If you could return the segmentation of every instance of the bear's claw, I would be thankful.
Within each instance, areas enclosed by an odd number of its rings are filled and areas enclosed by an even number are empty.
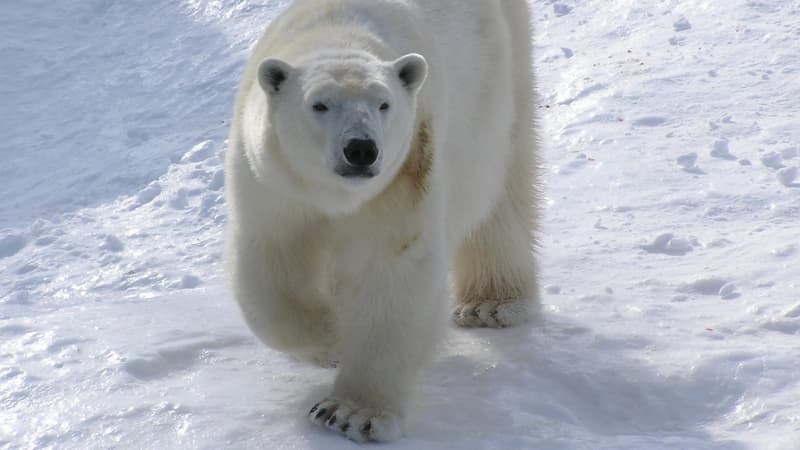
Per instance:
[[[399,439],[401,435],[399,418],[395,414],[383,412],[368,408],[362,408],[352,402],[339,400],[332,398],[328,398],[312,407],[309,413],[309,418],[313,423],[329,429],[357,442],[378,441],[390,441]]]
[[[509,300],[489,300],[468,302],[457,305],[453,311],[453,319],[457,325],[464,327],[481,327],[502,328],[519,324],[529,320],[530,313],[528,305],[523,299],[511,299]]]

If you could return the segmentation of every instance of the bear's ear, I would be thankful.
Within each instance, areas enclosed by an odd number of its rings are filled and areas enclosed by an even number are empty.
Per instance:
[[[396,74],[402,83],[410,92],[415,93],[423,84],[427,76],[428,66],[424,57],[416,53],[412,53],[401,57],[393,62],[393,67]]]
[[[279,59],[269,58],[261,62],[257,71],[257,77],[260,85],[265,92],[269,94],[274,94],[279,92],[292,73],[293,69],[291,65]]]

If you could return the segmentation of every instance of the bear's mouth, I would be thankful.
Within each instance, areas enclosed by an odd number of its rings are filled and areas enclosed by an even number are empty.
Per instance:
[[[374,166],[366,167],[359,167],[346,164],[342,164],[335,167],[335,172],[340,176],[347,179],[369,179],[375,177],[379,172],[379,168]]]

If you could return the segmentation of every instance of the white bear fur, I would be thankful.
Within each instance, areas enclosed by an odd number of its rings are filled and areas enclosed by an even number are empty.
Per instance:
[[[397,440],[418,371],[431,354],[444,328],[449,272],[455,298],[453,317],[458,325],[501,327],[523,322],[539,303],[533,249],[538,204],[529,5],[524,0],[296,0],[266,31],[253,51],[238,91],[230,135],[226,167],[229,226],[226,252],[234,294],[252,331],[269,346],[322,363],[338,363],[339,370],[331,395],[311,410],[311,419],[355,440]],[[369,130],[381,150],[380,173],[372,179],[355,182],[335,174],[331,165],[351,129]],[[403,86],[397,66],[411,61],[413,86]],[[332,105],[326,113],[312,111],[312,103],[320,99]],[[388,98],[391,109],[382,113],[376,106]]]

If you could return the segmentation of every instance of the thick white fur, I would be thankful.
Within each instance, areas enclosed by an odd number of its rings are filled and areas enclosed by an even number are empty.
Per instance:
[[[435,346],[444,322],[450,268],[456,300],[453,317],[459,325],[502,327],[524,321],[539,301],[532,247],[537,208],[529,11],[525,0],[296,0],[267,30],[252,54],[237,95],[227,158],[227,192],[230,215],[227,255],[234,294],[253,333],[270,346],[321,362],[337,362],[340,370],[330,396],[312,409],[310,418],[355,440],[389,440],[399,438],[406,405],[417,372]],[[358,183],[335,174],[332,168],[349,132],[372,134],[381,150],[379,175]],[[398,75],[396,62],[410,53],[418,65],[418,85],[404,86]],[[262,71],[277,67],[287,78],[275,90]],[[422,149],[430,152],[431,164],[406,165]],[[317,113],[310,109],[320,98],[331,105],[329,112]],[[392,104],[388,113],[376,109],[385,99]]]

